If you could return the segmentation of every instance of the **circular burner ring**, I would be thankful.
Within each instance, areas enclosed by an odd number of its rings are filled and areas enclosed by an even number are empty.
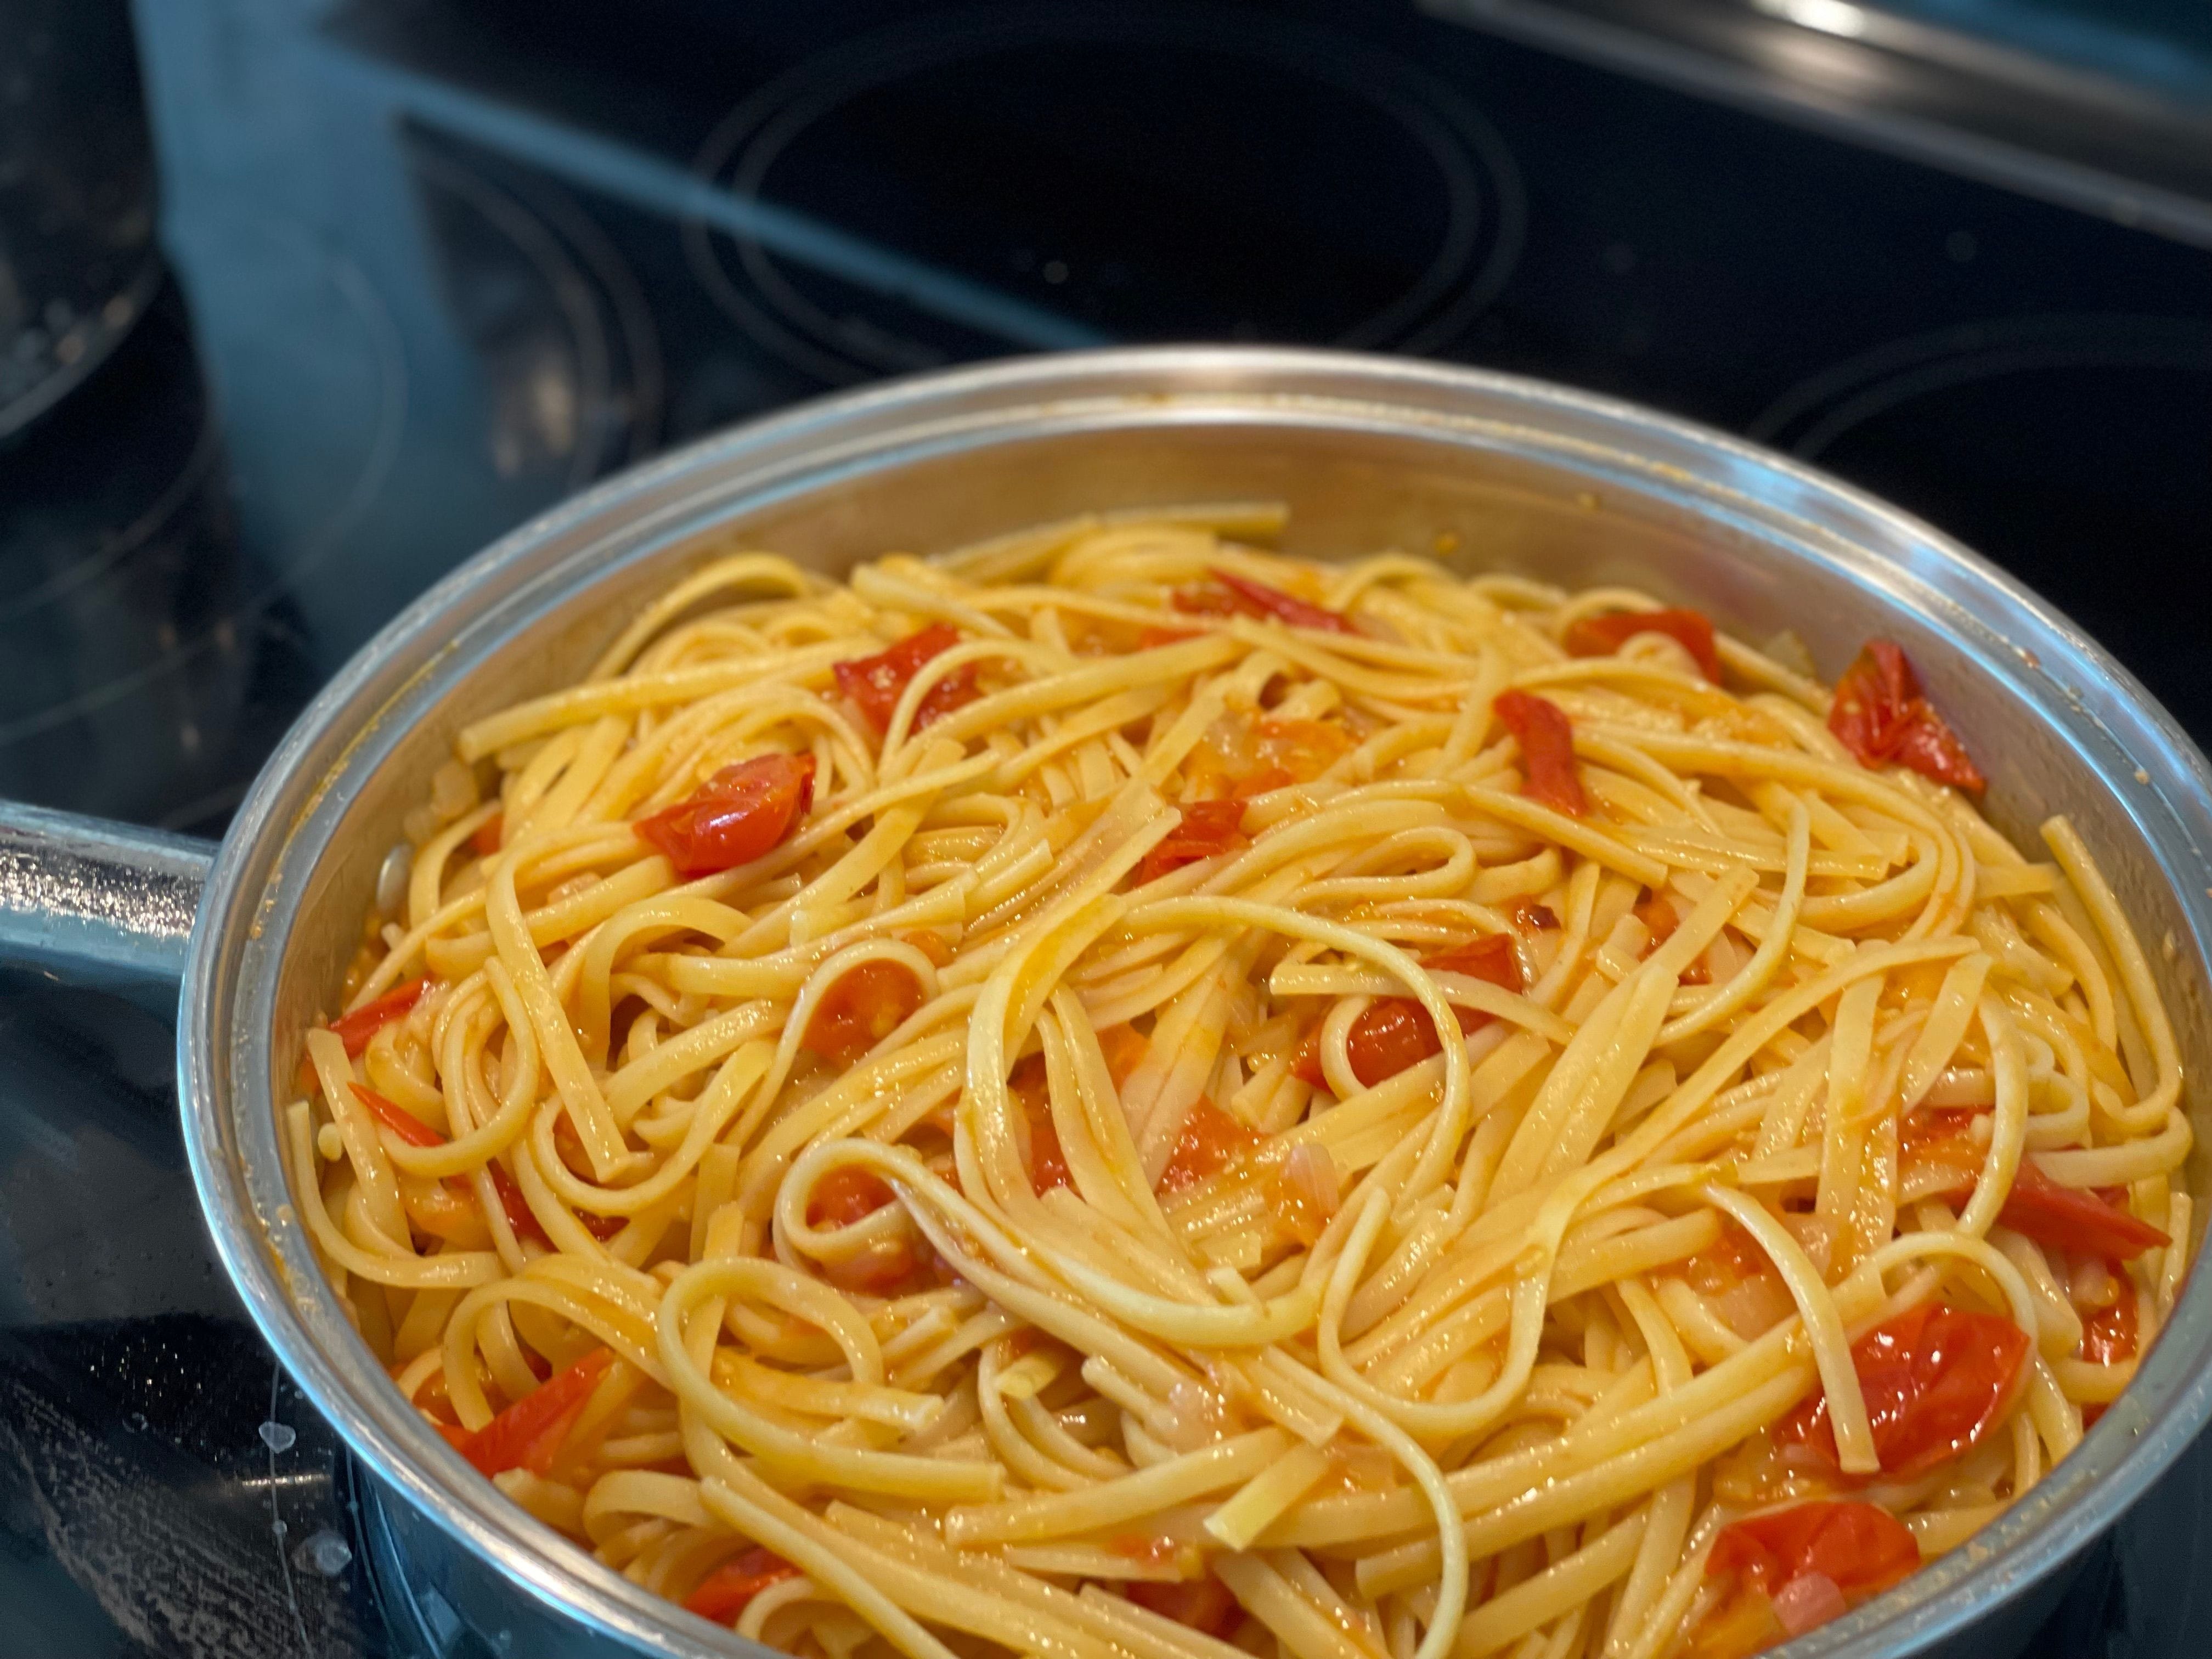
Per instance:
[[[1354,37],[1258,15],[1152,10],[1101,18],[1076,11],[982,10],[885,28],[800,63],[738,105],[702,144],[692,164],[696,176],[757,200],[771,167],[800,134],[853,98],[913,74],[1008,50],[1057,44],[1164,46],[1235,58],[1304,76],[1364,100],[1396,123],[1437,164],[1448,207],[1437,247],[1427,267],[1400,295],[1326,342],[1341,347],[1419,353],[1450,341],[1498,295],[1519,260],[1527,213],[1517,165],[1498,133],[1457,93],[1408,63]],[[732,234],[745,276],[769,309],[756,301],[721,262],[713,230],[695,216],[683,223],[684,246],[695,272],[716,303],[755,340],[802,371],[833,385],[913,370],[942,361],[941,351],[867,321],[832,317],[792,284],[758,240]]]

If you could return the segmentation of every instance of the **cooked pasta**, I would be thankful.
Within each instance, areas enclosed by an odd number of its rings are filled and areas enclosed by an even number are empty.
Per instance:
[[[312,1031],[284,1125],[300,1206],[327,1273],[399,1389],[516,1503],[641,1585],[805,1659],[1006,1651],[1076,1659],[1741,1656],[1838,1613],[1973,1534],[2072,1449],[2172,1308],[2191,1230],[2179,1051],[2139,946],[2087,847],[2061,817],[2024,851],[1978,815],[1979,772],[1893,647],[1875,641],[1833,695],[1796,668],[1625,588],[1573,592],[1393,553],[1324,565],[1268,552],[1281,515],[1255,506],[1057,525],[933,561],[884,556],[837,586],[763,551],[711,557],[637,616],[579,683],[469,725],[408,824],[412,864],[379,898],[338,1018]]]

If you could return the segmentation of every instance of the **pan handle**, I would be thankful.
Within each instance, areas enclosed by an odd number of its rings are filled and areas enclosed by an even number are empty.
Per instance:
[[[0,799],[0,961],[33,963],[74,981],[119,987],[177,984],[183,975],[193,921],[216,849],[212,842]]]

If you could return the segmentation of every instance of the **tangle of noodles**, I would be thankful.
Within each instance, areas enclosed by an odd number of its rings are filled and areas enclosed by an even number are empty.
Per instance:
[[[715,558],[642,613],[578,685],[477,720],[409,822],[412,869],[382,894],[337,1020],[312,1032],[285,1128],[303,1213],[331,1280],[403,1391],[520,1505],[644,1586],[808,1659],[1003,1650],[1077,1659],[1738,1656],[1832,1615],[1973,1533],[2069,1452],[2172,1310],[2191,1233],[2179,1056],[2137,939],[2065,818],[2018,849],[1940,777],[1948,727],[1915,702],[1890,735],[1908,765],[1865,766],[1830,732],[1830,692],[1769,656],[1624,589],[1572,593],[1395,555],[1322,566],[1264,551],[1280,515],[1255,507],[1062,524],[933,562],[887,556],[835,586],[765,552]],[[665,830],[745,763],[783,784],[724,868]]]

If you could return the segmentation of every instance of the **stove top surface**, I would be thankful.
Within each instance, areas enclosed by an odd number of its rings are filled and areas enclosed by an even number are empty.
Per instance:
[[[2201,622],[2212,464],[2212,253],[1510,45],[1414,11],[1331,3],[1232,9],[635,7],[617,28],[582,0],[316,7],[142,6],[139,43],[161,173],[170,283],[95,374],[0,453],[0,794],[217,835],[262,758],[318,685],[413,593],[496,534],[594,478],[693,436],[827,389],[933,364],[1091,343],[1224,337],[1361,346],[1538,374],[1650,403],[1775,445],[1890,497],[2005,565],[2100,638],[2203,739],[2212,733],[2212,648]],[[489,1650],[408,1580],[372,1493],[247,1325],[204,1238],[178,1133],[167,1015],[20,972],[0,971],[0,1652],[14,1655],[444,1655]],[[2199,1447],[2098,1546],[2030,1653],[2158,1659],[2212,1651],[2212,1613],[2191,1589],[2211,1558],[2212,1452]]]

